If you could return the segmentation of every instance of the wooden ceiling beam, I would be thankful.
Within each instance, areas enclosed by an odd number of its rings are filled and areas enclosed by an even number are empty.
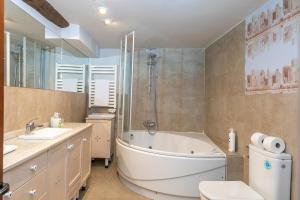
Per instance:
[[[47,0],[22,0],[36,10],[42,15],[50,21],[52,22],[61,28],[65,28],[69,26],[69,22],[50,4]]]

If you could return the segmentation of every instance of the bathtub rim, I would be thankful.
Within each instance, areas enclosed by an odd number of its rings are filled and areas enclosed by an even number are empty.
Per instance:
[[[165,156],[174,157],[195,158],[226,158],[226,154],[208,137],[205,133],[193,132],[186,132],[166,131],[158,131],[158,133],[169,134],[174,134],[182,136],[196,136],[190,138],[197,139],[201,139],[196,137],[199,136],[203,136],[208,140],[203,142],[208,142],[209,144],[213,146],[214,150],[211,152],[203,152],[192,154],[182,153],[178,153],[153,149],[150,149],[142,147],[135,145],[131,145],[118,137],[116,137],[116,143],[138,151],[140,151],[152,154]],[[132,130],[125,133],[137,133],[142,132],[146,134],[149,134],[144,130]]]

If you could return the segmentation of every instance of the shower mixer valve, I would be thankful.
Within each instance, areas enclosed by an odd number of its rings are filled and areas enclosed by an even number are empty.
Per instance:
[[[149,134],[154,134],[156,131],[157,125],[155,121],[147,120],[143,122],[143,126],[147,129]]]

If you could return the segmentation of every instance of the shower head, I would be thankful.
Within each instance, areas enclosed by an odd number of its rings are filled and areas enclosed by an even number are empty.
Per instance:
[[[150,51],[147,56],[147,65],[153,66],[157,64],[159,58],[155,52],[153,52],[153,49],[150,49]]]
[[[157,54],[153,52],[150,52],[148,55],[149,58],[155,59],[157,56]]]

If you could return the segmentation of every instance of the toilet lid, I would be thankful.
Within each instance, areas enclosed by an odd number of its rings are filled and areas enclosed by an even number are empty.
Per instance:
[[[244,183],[240,181],[202,181],[199,185],[200,194],[207,198],[211,200],[264,200],[264,198],[262,197],[256,192],[247,185]]]

